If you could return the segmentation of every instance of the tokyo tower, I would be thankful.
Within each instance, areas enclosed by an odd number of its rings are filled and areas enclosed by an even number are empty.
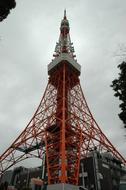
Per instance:
[[[101,153],[110,151],[111,155],[118,159],[126,166],[126,161],[107,138],[102,131],[96,122],[89,108],[83,93],[80,83],[81,66],[77,62],[75,58],[73,43],[71,42],[70,35],[70,29],[68,20],[66,16],[66,11],[64,11],[64,16],[61,22],[60,29],[60,36],[55,48],[54,58],[48,66],[48,83],[43,96],[37,109],[31,120],[23,131],[18,137],[0,157],[0,176],[11,167],[21,161],[30,158],[37,158],[42,159],[44,154],[46,159],[46,166],[48,177],[48,185],[57,184],[65,184],[78,185],[78,178],[79,174],[80,160],[87,157],[91,150],[97,149]]]

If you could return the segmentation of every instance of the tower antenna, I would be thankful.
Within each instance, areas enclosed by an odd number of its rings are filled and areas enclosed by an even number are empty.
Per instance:
[[[64,9],[64,19],[66,19],[66,9]]]

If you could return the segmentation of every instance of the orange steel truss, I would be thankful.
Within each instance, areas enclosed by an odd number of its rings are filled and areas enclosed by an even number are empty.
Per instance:
[[[79,76],[80,74],[77,69],[72,66],[69,61],[65,60],[61,60],[54,68],[49,71],[49,78],[47,86],[45,92],[38,108],[33,117],[25,129],[6,151],[0,156],[0,175],[1,175],[12,166],[23,160],[30,158],[38,158],[42,159],[43,155],[46,154],[46,164],[48,176],[48,184],[61,183],[68,183],[77,185],[79,172],[80,159],[87,157],[91,150],[97,149],[101,154],[108,151],[116,158],[122,161],[123,164],[126,165],[126,160],[122,156],[111,143],[103,133],[93,117],[88,106],[82,90],[81,88]],[[67,30],[63,28],[66,33],[63,34],[62,27],[61,28],[61,38],[70,33],[69,32],[68,27]],[[65,45],[64,44],[62,52],[68,53]],[[66,14],[63,21],[68,25],[68,23],[66,20]]]
[[[78,182],[78,177],[80,158],[80,153],[82,142],[82,131],[79,124],[79,119],[75,119],[74,112],[72,111],[73,107],[71,103],[72,100],[71,93],[75,86],[79,83],[78,74],[73,70],[72,69],[67,62],[63,61],[57,69],[50,74],[49,83],[53,85],[55,87],[56,93],[56,105],[55,115],[53,123],[46,128],[46,154],[47,162],[48,178],[48,182],[49,184],[54,183],[61,183],[59,182],[65,183],[65,182],[73,184],[77,184]]]

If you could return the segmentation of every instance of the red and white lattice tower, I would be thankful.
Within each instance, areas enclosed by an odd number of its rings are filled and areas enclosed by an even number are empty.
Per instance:
[[[48,73],[49,77],[47,86],[42,99],[33,117],[27,126],[15,141],[11,145],[0,157],[0,171],[1,175],[12,166],[21,161],[30,158],[35,157],[41,159],[43,154],[47,155],[46,156],[46,160],[48,177],[48,184],[65,183],[76,185],[78,184],[78,177],[79,171],[80,159],[86,157],[90,151],[96,148],[99,152],[103,152],[110,151],[113,156],[122,161],[125,166],[126,160],[122,156],[116,149],[103,133],[93,117],[90,110],[88,106],[81,87],[79,78],[81,71],[81,66],[77,62],[75,58],[74,51],[73,43],[71,41],[69,32],[70,30],[69,23],[66,16],[66,11],[64,11],[64,17],[61,22],[60,31],[60,35],[58,43],[56,43],[54,58],[48,66]]]

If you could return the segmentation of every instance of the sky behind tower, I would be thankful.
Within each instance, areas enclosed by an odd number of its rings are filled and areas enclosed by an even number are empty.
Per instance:
[[[0,23],[0,106],[0,155],[10,145],[26,126],[36,110],[45,89],[48,80],[47,71],[47,66],[51,61],[55,46],[56,41],[58,41],[60,31],[59,30],[61,20],[63,17],[64,8],[67,10],[67,15],[70,25],[70,33],[78,63],[82,66],[81,75],[81,84],[87,101],[91,111],[100,127],[112,143],[122,155],[126,158],[126,132],[123,128],[123,125],[118,117],[119,109],[119,101],[113,96],[114,92],[110,87],[111,81],[117,76],[118,72],[117,66],[123,58],[115,55],[121,54],[120,47],[125,47],[126,41],[126,29],[125,25],[126,13],[126,0],[77,0],[61,1],[55,0],[51,1],[33,0],[17,0],[17,6],[5,20]]]

